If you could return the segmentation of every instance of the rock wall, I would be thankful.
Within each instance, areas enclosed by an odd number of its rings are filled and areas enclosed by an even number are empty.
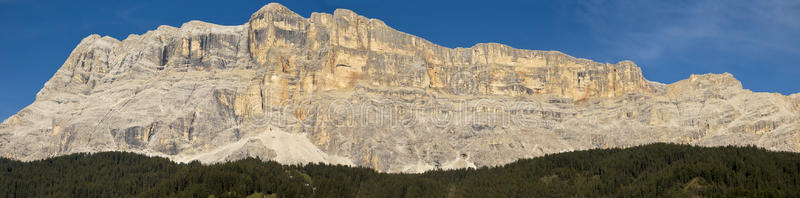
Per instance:
[[[417,172],[438,168],[493,166],[550,153],[592,148],[625,147],[655,142],[672,142],[702,145],[756,145],[773,150],[800,152],[800,96],[750,92],[730,74],[693,75],[688,79],[667,85],[646,80],[637,65],[629,61],[612,64],[571,57],[560,52],[516,49],[497,43],[478,44],[470,48],[446,48],[391,28],[379,20],[366,18],[341,8],[332,14],[314,13],[305,18],[278,4],[271,3],[258,10],[247,23],[237,26],[222,26],[192,20],[179,28],[164,26],[141,35],[132,35],[122,41],[96,35],[85,38],[41,91],[32,104],[0,124],[0,152],[6,157],[31,160],[78,152],[121,150],[163,156],[178,161],[198,160],[211,163],[254,156],[286,163],[321,162],[365,166],[388,172]]]

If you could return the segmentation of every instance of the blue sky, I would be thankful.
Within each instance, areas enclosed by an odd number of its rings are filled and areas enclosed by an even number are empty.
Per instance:
[[[800,0],[722,0],[652,1],[638,0],[488,1],[450,1],[424,0],[393,1],[297,0],[278,2],[306,17],[312,12],[331,12],[336,8],[347,8],[370,18],[379,18],[396,29],[418,36],[447,47],[467,47],[484,42],[498,42],[517,48],[561,51],[576,57],[614,63],[623,60],[632,60],[642,67],[645,77],[653,81],[670,83],[686,78],[691,74],[730,72],[741,81],[746,89],[787,94],[800,92]],[[178,26],[190,20],[199,20],[226,25],[237,25],[245,23],[251,14],[269,1],[194,1],[182,0],[160,1],[78,1],[0,0],[0,109],[0,120],[12,115],[33,101],[37,92],[63,63],[71,51],[82,38],[94,33],[123,39],[130,34],[141,34],[162,25]]]

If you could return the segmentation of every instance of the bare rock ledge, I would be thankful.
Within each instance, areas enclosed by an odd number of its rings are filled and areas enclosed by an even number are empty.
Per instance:
[[[306,19],[277,3],[270,3],[254,13],[247,23],[237,26],[223,26],[197,21],[188,22],[179,28],[164,26],[141,35],[131,35],[123,41],[95,35],[83,39],[62,66],[37,95],[33,103],[0,124],[0,155],[21,160],[33,160],[79,152],[128,151],[165,157],[182,162],[196,160],[213,163],[253,156],[288,164],[318,162],[364,166],[387,172],[418,172],[439,168],[444,169],[501,165],[520,159],[552,153],[595,148],[627,147],[655,142],[672,142],[707,146],[728,145],[755,145],[777,151],[800,152],[800,95],[787,96],[771,93],[756,93],[743,89],[741,83],[730,74],[693,75],[688,79],[667,85],[646,80],[637,65],[629,61],[612,64],[571,57],[560,52],[516,49],[497,43],[478,44],[470,48],[447,48],[393,29],[379,20],[366,18],[348,10],[338,9],[333,14],[315,13]]]

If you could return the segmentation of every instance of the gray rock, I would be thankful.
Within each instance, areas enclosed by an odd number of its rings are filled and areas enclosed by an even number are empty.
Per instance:
[[[707,146],[728,145],[755,145],[778,151],[800,152],[800,96],[750,92],[730,74],[693,75],[688,79],[667,85],[646,80],[637,65],[629,61],[611,64],[576,58],[554,51],[521,50],[494,43],[451,49],[390,28],[381,21],[360,16],[348,10],[338,9],[333,14],[315,13],[306,19],[278,4],[271,3],[253,14],[247,23],[237,26],[222,26],[196,21],[189,22],[178,28],[163,26],[142,35],[132,35],[122,41],[94,34],[82,40],[63,65],[41,90],[32,104],[0,124],[0,152],[4,157],[32,160],[78,152],[129,151],[165,157],[182,162],[194,160],[210,163],[253,157],[287,163],[321,162],[365,166],[388,172],[418,172],[438,168],[495,166],[544,154],[595,148],[627,147],[655,142],[673,142]]]

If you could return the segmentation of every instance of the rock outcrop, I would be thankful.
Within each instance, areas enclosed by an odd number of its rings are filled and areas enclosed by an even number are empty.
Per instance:
[[[800,96],[750,92],[730,74],[693,75],[688,79],[667,85],[646,80],[638,66],[628,60],[612,64],[576,58],[554,51],[521,50],[493,43],[450,49],[393,29],[379,20],[366,18],[341,8],[332,14],[315,13],[305,18],[278,4],[272,3],[258,10],[247,23],[237,26],[221,26],[193,20],[179,28],[164,26],[141,35],[132,35],[122,41],[94,34],[82,40],[63,65],[37,95],[35,102],[0,124],[0,152],[6,157],[31,160],[72,153],[120,150],[163,156],[178,161],[198,160],[211,163],[253,156],[285,163],[322,162],[365,166],[388,172],[418,172],[438,168],[493,166],[551,153],[594,148],[625,147],[655,142],[672,142],[702,145],[755,145],[779,151],[800,151]]]

